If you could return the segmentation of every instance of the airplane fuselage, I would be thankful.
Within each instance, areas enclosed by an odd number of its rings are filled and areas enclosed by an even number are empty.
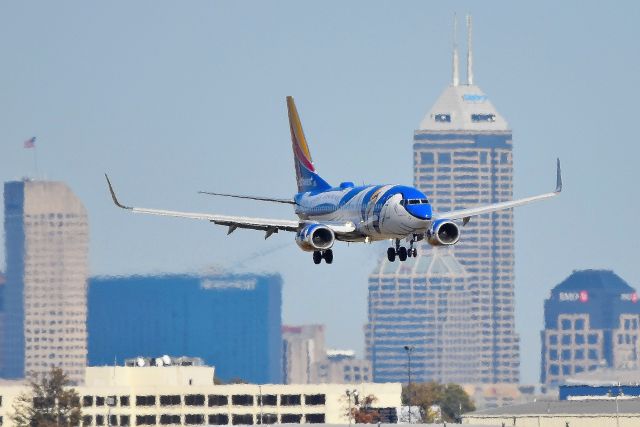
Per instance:
[[[431,225],[432,211],[425,195],[415,188],[397,185],[373,185],[356,187],[349,183],[344,183],[338,187],[319,192],[310,192],[298,193],[294,198],[296,204],[295,211],[301,220],[322,223],[352,223],[355,227],[355,231],[335,236],[339,240],[353,242],[372,241],[401,238],[413,235],[423,235]]]

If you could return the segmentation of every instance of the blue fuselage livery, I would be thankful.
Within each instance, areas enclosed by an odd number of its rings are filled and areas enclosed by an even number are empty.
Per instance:
[[[425,195],[415,188],[397,185],[375,185],[355,187],[352,183],[344,183],[339,187],[317,192],[298,193],[294,198],[295,203],[295,212],[302,221],[311,221],[320,223],[353,224],[353,230],[335,235],[337,240],[354,242],[371,241],[404,238],[412,234],[424,234],[431,224],[432,212],[431,207]]]
[[[511,201],[482,206],[477,206],[436,214],[425,194],[413,187],[398,185],[372,185],[355,187],[352,182],[344,182],[338,187],[333,187],[319,175],[315,168],[297,110],[292,97],[287,97],[287,103],[295,172],[298,191],[292,199],[286,199],[207,192],[200,192],[212,195],[289,204],[293,205],[299,219],[293,220],[172,211],[125,206],[119,202],[108,178],[109,189],[114,202],[118,207],[138,213],[205,220],[218,225],[228,226],[228,235],[239,228],[265,231],[265,239],[280,231],[295,232],[295,241],[302,250],[312,252],[314,264],[319,264],[323,259],[328,265],[333,262],[333,246],[335,241],[354,242],[370,242],[382,240],[392,240],[392,246],[387,249],[387,258],[393,262],[397,257],[401,261],[417,255],[415,243],[424,239],[430,244],[435,246],[456,244],[460,238],[460,221],[464,226],[472,217],[518,206],[553,197],[560,193],[562,186],[559,159],[557,165],[556,188],[553,192]],[[408,243],[408,247],[401,245],[402,239]]]

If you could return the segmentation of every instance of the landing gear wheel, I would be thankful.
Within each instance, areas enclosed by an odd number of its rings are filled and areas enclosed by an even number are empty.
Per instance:
[[[417,257],[417,249],[415,248],[413,248],[412,253],[413,257]]]
[[[406,261],[408,253],[406,247],[400,247],[398,251],[398,254],[400,261]]]
[[[314,264],[320,264],[322,259],[322,255],[320,251],[314,251],[313,254],[313,258]]]
[[[331,249],[329,249],[323,252],[322,256],[325,260],[327,264],[332,264],[333,258],[333,253]]]
[[[396,253],[395,249],[391,247],[387,249],[387,257],[390,262],[394,262],[395,261]]]

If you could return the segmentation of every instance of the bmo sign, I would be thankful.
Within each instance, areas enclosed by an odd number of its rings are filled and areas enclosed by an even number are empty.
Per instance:
[[[578,301],[584,303],[588,302],[589,296],[587,290],[583,290],[579,292],[559,292],[559,300],[562,302],[573,302]]]
[[[637,303],[638,301],[638,296],[636,292],[632,292],[634,293],[621,294],[620,296],[620,300],[623,301],[630,301],[633,303]]]

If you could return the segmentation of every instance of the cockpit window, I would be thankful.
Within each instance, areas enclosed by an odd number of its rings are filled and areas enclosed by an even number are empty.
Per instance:
[[[402,206],[419,204],[429,204],[428,199],[404,199],[400,201],[400,203]]]

